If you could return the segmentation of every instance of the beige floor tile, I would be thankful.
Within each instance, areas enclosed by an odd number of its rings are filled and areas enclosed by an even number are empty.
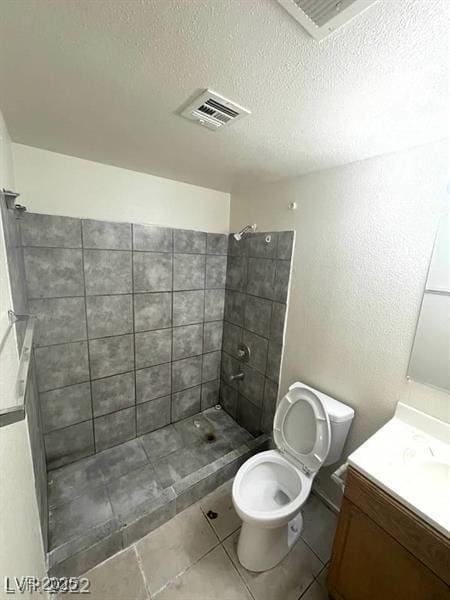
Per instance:
[[[310,494],[302,512],[304,521],[304,527],[301,536],[317,555],[325,565],[330,559],[333,541],[337,523],[337,515],[333,512],[314,494]]]
[[[233,565],[223,548],[220,545],[194,565],[186,572],[170,583],[167,587],[154,597],[154,600],[251,600],[251,597]]]
[[[218,540],[198,505],[194,505],[181,513],[136,543],[136,547],[151,595],[154,594],[218,544]]]
[[[84,576],[90,580],[90,592],[88,596],[90,600],[146,600],[148,596],[139,566],[134,548],[129,548],[91,570],[87,572]]]
[[[261,573],[249,572],[240,565],[236,552],[236,546],[239,532],[237,532],[224,541],[224,546],[247,583],[249,588],[256,600],[297,600],[310,584],[323,567],[321,562],[300,538],[294,547],[279,565],[268,571]]]
[[[304,595],[301,596],[301,600],[328,600],[329,598],[327,591],[320,586],[316,580],[314,582]]]
[[[223,540],[240,527],[241,521],[234,509],[231,496],[232,480],[221,486],[202,500],[200,504],[201,508],[205,515],[211,510],[218,514],[216,519],[209,519],[211,525],[221,541]]]

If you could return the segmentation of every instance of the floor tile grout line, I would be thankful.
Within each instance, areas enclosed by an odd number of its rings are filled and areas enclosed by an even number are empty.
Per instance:
[[[139,570],[143,579],[145,589],[147,596],[147,600],[151,600],[152,596],[145,572],[144,568],[143,567],[141,558],[136,543],[134,543],[130,546],[133,548]]]
[[[231,534],[221,542],[221,545],[223,549],[234,569],[237,573],[245,588],[248,592],[250,596],[253,600],[257,600],[256,599],[244,577],[239,570],[235,564],[231,555],[228,551],[226,547],[224,542],[227,540],[236,533],[237,530]]]

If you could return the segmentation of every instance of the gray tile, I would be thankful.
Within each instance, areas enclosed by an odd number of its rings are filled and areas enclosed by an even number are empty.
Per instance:
[[[187,253],[204,254],[206,251],[206,233],[198,231],[174,229],[174,252],[179,253]]]
[[[221,379],[220,392],[220,402],[225,411],[229,414],[234,418],[236,418],[237,406],[238,392],[222,380]]]
[[[123,335],[89,341],[89,350],[91,374],[92,379],[97,379],[106,377],[120,373],[131,371],[134,367],[134,358],[133,335]]]
[[[153,461],[164,456],[182,448],[183,446],[183,440],[176,428],[172,425],[167,426],[145,435],[142,438],[142,444],[149,459]]]
[[[206,288],[224,288],[226,280],[227,258],[226,256],[206,256]]]
[[[227,255],[228,251],[228,236],[225,234],[207,233],[207,246],[206,250],[207,254],[223,255]]]
[[[202,374],[202,383],[215,380],[220,377],[221,357],[221,351],[216,351],[209,353],[203,355]]]
[[[52,471],[48,472],[48,502],[50,507],[65,503],[84,493],[88,489],[103,485],[103,475],[99,463],[99,455],[86,458]]]
[[[133,252],[134,276],[134,292],[149,292],[168,291],[172,290],[172,255],[170,254],[151,252]]]
[[[186,291],[184,292],[174,292],[173,297],[173,326],[177,326],[203,322],[204,316],[204,291]]]
[[[232,498],[232,483],[231,481],[224,484],[203,499],[202,500],[200,506],[206,517],[209,511],[213,511],[217,516],[216,518],[209,520],[211,526],[221,541],[222,541],[241,526],[242,521],[234,510]]]
[[[89,374],[87,344],[86,342],[74,342],[53,346],[36,348],[34,352],[39,391],[46,391],[61,387],[84,382],[89,380]]]
[[[269,342],[269,346],[267,364],[266,375],[275,382],[278,383],[280,374],[281,361],[282,351],[282,345]]]
[[[79,219],[67,217],[32,213],[25,212],[21,217],[20,223],[22,243],[25,246],[60,247],[58,248],[81,248],[81,224]]]
[[[248,236],[248,257],[267,258],[274,258],[277,251],[277,238],[278,234],[273,232],[259,232]],[[271,235],[271,242],[267,244],[266,239],[267,235]]]
[[[171,407],[170,396],[167,396],[155,399],[148,402],[138,404],[136,408],[137,435],[141,435],[153,431],[169,424],[171,419]]]
[[[201,411],[214,406],[219,404],[219,395],[220,381],[218,378],[217,380],[208,382],[202,384],[201,395]]]
[[[294,236],[294,231],[286,231],[282,232],[277,232],[278,241],[276,257],[280,259],[291,260],[293,244]]]
[[[144,536],[158,528],[176,515],[176,495],[173,489],[170,487],[161,492],[156,500],[152,503],[151,508],[147,506],[143,514],[134,519],[131,515],[127,523],[122,529],[123,541],[124,548],[140,539]]]
[[[239,425],[240,425],[249,431],[252,435],[256,436],[261,433],[261,409],[260,409],[250,402],[243,396],[239,395],[237,403],[237,410],[236,419]]]
[[[261,428],[264,433],[271,434],[273,429],[273,422],[276,409],[278,393],[278,385],[267,378],[265,378],[265,382],[263,402],[263,407],[261,424]]]
[[[81,297],[73,298],[58,298],[36,299],[29,301],[29,312],[37,317],[34,338],[35,347],[67,342],[86,340],[86,329],[85,300]]]
[[[212,322],[208,322],[204,324],[203,339],[203,352],[209,352],[217,350],[221,350],[222,346],[223,326],[223,321],[216,321]]]
[[[225,295],[225,299],[224,316],[225,320],[232,323],[237,325],[242,326],[244,322],[244,316],[245,302],[246,296],[244,293],[238,292],[231,290],[226,290]]]
[[[86,302],[88,329],[88,334],[90,339],[125,334],[133,332],[133,318],[132,295],[124,295],[92,296],[86,298]]]
[[[288,289],[289,285],[290,267],[290,262],[288,261],[276,260],[276,272],[275,279],[274,292],[273,299],[282,302],[286,303],[287,299]]]
[[[274,293],[275,273],[275,261],[269,259],[255,258],[249,258],[248,264],[247,293],[265,298],[272,299]]]
[[[304,521],[304,526],[301,537],[321,560],[324,564],[330,560],[332,546],[337,523],[337,515],[328,508],[313,492],[308,498],[303,508],[302,513]]]
[[[241,365],[238,360],[231,356],[225,352],[222,352],[221,369],[221,375],[225,382],[229,384],[232,388],[237,390],[239,385],[239,381],[235,380],[231,381],[230,376],[238,374],[241,370]]]
[[[92,421],[85,421],[47,434],[44,436],[47,465],[48,469],[53,469],[80,459],[94,453],[94,443]]]
[[[139,369],[169,362],[171,360],[172,342],[172,329],[163,329],[145,332],[140,332],[135,334],[136,362],[136,368]]]
[[[172,422],[178,421],[199,412],[201,404],[201,385],[193,388],[187,389],[176,393],[172,395]]]
[[[246,257],[236,256],[228,256],[226,282],[226,288],[238,291],[245,291],[247,282],[247,274],[248,262]]]
[[[172,365],[172,391],[174,392],[193,387],[201,383],[202,356],[197,356],[173,362]]]
[[[173,360],[177,360],[188,357],[198,355],[202,353],[203,339],[203,324],[197,324],[173,328]]]
[[[257,371],[247,364],[242,364],[241,367],[245,377],[240,381],[239,392],[243,395],[255,405],[261,408],[263,401],[264,385],[265,379],[263,373]]]
[[[247,236],[243,238],[239,241],[235,240],[233,234],[228,235],[228,250],[227,252],[228,256],[240,256],[247,255],[248,238]]]
[[[91,249],[103,249],[126,250],[131,250],[131,225],[128,223],[122,223],[93,220],[82,220],[83,242],[83,247]]]
[[[133,224],[133,246],[134,250],[142,251],[163,252],[172,252],[172,229],[168,228],[151,225]]]
[[[183,254],[174,254],[173,289],[176,290],[186,290],[205,289],[205,255]]]
[[[43,431],[45,433],[84,421],[88,420],[92,418],[91,398],[90,384],[87,382],[53,390],[45,393],[41,393],[39,397]]]
[[[132,266],[131,261],[132,253],[128,251],[100,250],[84,250],[84,268],[86,292],[87,295],[127,294],[132,292]]]
[[[135,381],[134,372],[129,372],[92,381],[92,403],[94,416],[97,417],[134,405],[135,401]]]
[[[283,340],[284,325],[285,321],[286,305],[274,301],[272,309],[272,314],[270,332],[270,340],[277,343],[282,344]]]
[[[137,403],[141,403],[149,401],[159,397],[168,396],[171,392],[171,363],[164,364],[141,370],[136,371],[136,399]]]
[[[149,509],[153,502],[157,499],[161,489],[156,477],[155,471],[151,465],[147,465],[140,469],[135,470],[130,473],[119,478],[108,485],[108,493],[114,512],[121,520],[121,522],[126,522],[127,515],[134,512],[135,508],[145,504]]]
[[[103,482],[109,482],[136,469],[140,468],[148,464],[148,460],[142,445],[139,439],[133,439],[119,445],[103,451],[96,455],[96,461],[97,467],[101,470]]]
[[[221,289],[213,289],[209,290],[205,290],[205,298],[204,300],[205,304],[204,317],[205,321],[209,321],[222,320],[224,316],[225,290]]]
[[[103,487],[97,487],[91,490],[87,490],[83,495],[78,497],[71,502],[59,506],[53,509],[50,513],[50,547],[54,548],[72,539],[80,536],[84,534],[94,527],[107,522],[113,518],[112,509],[105,490]]]
[[[244,327],[247,329],[264,337],[269,337],[272,302],[266,299],[259,298],[252,296],[247,296],[246,299],[244,315]]]
[[[164,328],[171,327],[172,323],[172,294],[169,292],[163,292],[161,293],[142,293],[134,295],[134,309],[135,331],[145,331]]]
[[[182,449],[158,459],[153,463],[158,479],[163,487],[167,487],[180,480],[209,463],[211,457],[202,452],[196,447],[184,447]]]
[[[238,359],[238,346],[242,340],[243,330],[239,326],[229,323],[225,320],[223,328],[223,349],[229,354]]]
[[[136,434],[136,430],[135,409],[132,407],[112,413],[94,419],[95,444],[97,452],[101,451],[116,445],[133,438]]]
[[[37,248],[24,248],[24,260],[28,294],[28,298],[45,298],[75,296],[84,296],[82,260],[82,251],[69,249]]]
[[[250,348],[250,359],[248,363],[249,366],[263,373],[265,373],[267,361],[268,344],[268,340],[249,331],[243,330],[242,342]]]

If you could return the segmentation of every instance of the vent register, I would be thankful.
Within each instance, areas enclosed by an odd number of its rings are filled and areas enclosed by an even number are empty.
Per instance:
[[[210,90],[206,90],[182,111],[181,115],[186,118],[212,130],[216,130],[232,123],[249,114],[250,111]]]

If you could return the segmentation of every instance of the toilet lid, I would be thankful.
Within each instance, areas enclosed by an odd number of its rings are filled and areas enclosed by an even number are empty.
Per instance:
[[[281,400],[276,411],[274,419],[273,435],[275,444],[280,451],[287,454],[290,459],[306,472],[317,472],[329,453],[331,437],[329,417],[319,397],[310,390],[301,387],[290,390]]]

